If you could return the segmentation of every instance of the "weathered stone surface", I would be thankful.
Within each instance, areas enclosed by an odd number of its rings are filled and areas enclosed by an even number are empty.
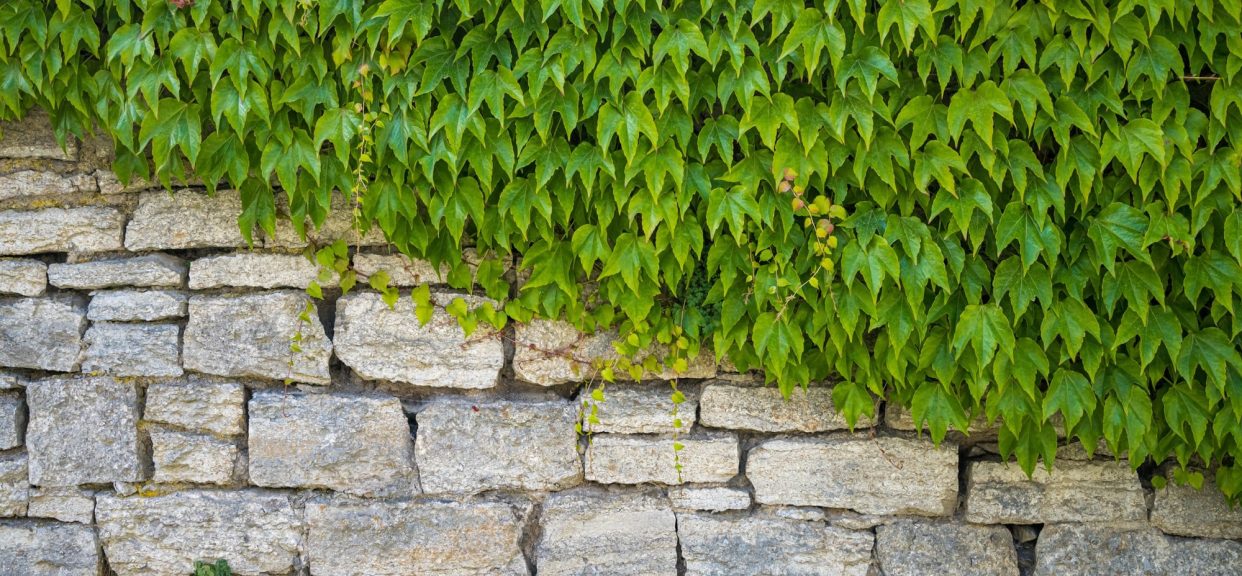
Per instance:
[[[35,197],[84,193],[94,193],[98,191],[95,179],[90,174],[67,174],[38,170],[23,170],[12,173],[0,175],[0,200],[15,198]]]
[[[152,445],[154,468],[153,480],[157,482],[172,483],[228,484],[240,477],[238,466],[241,450],[235,441],[220,439],[207,435],[160,429],[152,429],[150,433]]]
[[[304,218],[307,241],[302,240],[294,227],[287,208],[284,195],[278,195],[277,214],[274,238],[267,236],[266,232],[262,232],[262,241],[265,247],[293,248],[303,248],[309,241],[319,246],[328,245],[337,240],[345,240],[350,246],[377,246],[388,245],[379,226],[374,226],[365,234],[359,234],[354,228],[354,216],[348,200],[342,194],[333,194],[332,206],[321,226],[317,228],[308,216]]]
[[[180,327],[174,324],[129,324],[105,322],[95,322],[85,334],[86,352],[82,367],[83,372],[97,372],[118,376],[141,377],[176,377],[183,373],[180,363]]]
[[[78,147],[76,139],[72,136],[67,137],[63,149],[58,143],[48,113],[40,108],[35,108],[30,110],[22,120],[14,121],[7,121],[0,123],[0,158],[38,158],[54,160],[73,161],[78,160]]]
[[[5,575],[24,576],[100,576],[102,565],[95,532],[90,526],[33,521],[0,522],[0,568]]]
[[[884,422],[887,427],[897,430],[914,431],[920,429],[915,423],[911,412],[895,402],[885,404],[884,417]],[[986,415],[981,414],[970,422],[968,430],[972,437],[986,438],[994,437],[998,434],[1001,424],[999,420],[991,425],[988,424]],[[951,430],[949,434],[957,434],[961,431]],[[922,431],[927,431],[925,424]]]
[[[528,575],[520,541],[529,507],[514,507],[501,502],[484,500],[457,502],[426,501],[402,502],[355,501],[338,499],[331,501],[314,501],[307,504],[306,516],[309,533],[307,549],[311,574],[329,576],[400,576],[422,574],[454,576]]]
[[[26,441],[29,454],[30,484],[38,486],[70,486],[82,484],[141,481],[147,477],[143,464],[147,448],[140,439],[138,428],[139,412],[139,395],[135,384],[107,377],[82,376],[48,378],[29,382],[26,393],[29,415]]]
[[[753,576],[783,574],[835,576],[866,576],[870,568],[874,538],[869,532],[845,530],[815,522],[806,522],[760,516],[742,517],[680,512],[678,516],[678,535],[688,576]]]
[[[0,237],[6,240],[0,244],[0,255],[16,255],[58,252],[97,252],[121,250],[124,231],[124,215],[117,210],[103,207],[81,207],[77,208],[50,208],[34,211],[0,211]]]
[[[136,496],[128,497],[100,494],[97,500],[96,513],[100,539],[111,568],[120,576],[179,576],[192,573],[194,560],[226,559],[235,575],[291,574],[302,545],[303,520],[300,514],[293,509],[286,495],[254,490],[236,491],[199,491],[195,490],[150,497]]]
[[[1004,526],[982,526],[959,523],[922,520],[899,520],[876,528],[876,553],[884,576],[920,576],[932,574],[946,576],[1018,576],[1019,570],[1012,535]]]
[[[1063,524],[1044,526],[1037,541],[1035,576],[1221,576],[1242,574],[1242,543],[1224,540],[1189,540],[1168,537],[1153,529],[1125,530],[1090,524]]]
[[[418,480],[413,464],[411,432],[400,402],[393,397],[367,397],[314,394],[263,393],[254,395],[249,404],[249,472],[251,483],[259,486],[325,488],[361,496],[408,496],[418,492]]]
[[[1210,472],[1204,472],[1205,480],[1201,490],[1188,486],[1176,484],[1170,472],[1166,477],[1166,487],[1156,491],[1150,518],[1151,524],[1168,534],[1184,536],[1231,539],[1242,539],[1242,509],[1232,508],[1216,484]]]
[[[165,254],[153,254],[131,258],[101,260],[72,264],[51,264],[48,269],[49,283],[60,288],[73,289],[99,289],[120,286],[153,287],[181,287],[184,283],[187,269],[184,261],[179,258]]]
[[[33,518],[47,518],[67,522],[89,524],[93,523],[95,502],[93,492],[76,488],[56,487],[54,488],[35,488],[31,490],[30,499],[27,515]]]
[[[1060,460],[1052,473],[1038,466],[1030,480],[1018,465],[995,462],[974,462],[970,464],[965,505],[965,517],[968,522],[984,524],[1035,524],[1069,522],[1113,522],[1144,521],[1147,517],[1144,491],[1135,472],[1125,462]]]
[[[0,298],[0,366],[58,371],[76,371],[80,365],[82,353],[82,332],[86,328],[85,307],[81,299],[76,297],[59,297],[55,298]]]
[[[783,439],[767,441],[749,451],[746,467],[747,475],[753,485],[756,502],[767,504],[803,505],[850,509],[867,514],[898,514],[928,516],[951,515],[956,505],[958,482],[956,447],[946,442],[936,449],[928,440],[918,441],[892,437],[869,438],[854,436],[842,437]]]
[[[29,499],[28,460],[26,453],[19,453],[8,455],[0,456],[0,517],[26,516]],[[3,568],[3,557],[0,555],[0,568]]]
[[[302,322],[299,318],[309,299],[304,293],[279,291],[266,293],[236,296],[193,296],[189,304],[189,321],[184,333],[183,365],[188,370],[224,376],[278,379],[288,378],[298,382],[317,384],[330,384],[328,366],[332,345],[314,311],[309,316],[310,322]],[[301,332],[301,352],[291,352],[292,337]]]
[[[515,326],[515,351],[513,361],[514,374],[520,380],[546,386],[591,380],[595,371],[591,364],[595,360],[611,360],[619,357],[611,344],[617,336],[615,332],[602,332],[590,335],[580,333],[567,322],[555,320],[535,320]],[[710,351],[705,348],[698,356],[691,359],[687,370],[677,373],[669,369],[663,369],[659,372],[645,374],[643,379],[664,379],[681,378],[694,379],[711,378],[716,375],[716,365]],[[662,357],[662,351],[655,350],[657,358]]]
[[[318,277],[318,265],[299,255],[251,253],[238,253],[216,256],[211,256],[194,260],[190,265],[189,288],[196,290],[226,287],[273,288],[305,288]],[[319,283],[323,286],[334,285],[336,274],[331,281]]]
[[[721,428],[749,430],[768,432],[820,432],[848,428],[846,420],[834,407],[831,396],[831,387],[815,386],[795,389],[790,399],[785,399],[778,388],[771,386],[744,386],[722,383],[712,383],[704,386],[700,401],[701,421],[705,426]],[[860,419],[856,427],[869,427],[871,423],[869,419]]]
[[[403,296],[392,310],[383,302],[380,294],[373,292],[354,292],[338,300],[334,345],[339,359],[364,378],[393,381],[420,386],[479,389],[494,387],[504,362],[504,350],[499,334],[480,326],[468,339],[456,320],[442,308],[456,298],[463,298],[472,308],[484,302],[483,298],[442,293],[433,294],[432,299],[437,308],[428,324],[420,326],[411,297]]]
[[[540,576],[607,574],[611,576],[653,576],[677,574],[677,549],[676,519],[666,499],[655,493],[639,492],[610,492],[587,488],[551,494],[545,502],[541,518],[542,534],[535,551],[537,571]]]
[[[458,493],[471,494],[493,489],[556,490],[580,483],[582,476],[581,461],[577,452],[576,407],[568,402],[523,403],[498,401],[476,404],[449,402],[432,403],[417,413],[416,454],[423,490],[428,493]]]
[[[739,441],[735,435],[722,433],[703,433],[690,436],[684,436],[677,439],[684,447],[679,453],[674,450],[673,436],[597,434],[593,436],[587,452],[586,474],[587,480],[607,484],[638,484],[652,482],[675,484],[686,482],[726,482],[739,472]],[[677,462],[678,458],[682,467],[680,478],[675,466]]]
[[[673,433],[674,405],[671,399],[672,390],[666,383],[646,384],[620,384],[608,384],[605,391],[605,401],[598,404],[598,424],[591,425],[593,432],[605,432],[631,434],[650,433]],[[686,399],[677,409],[677,418],[682,420],[682,430],[690,430],[696,422],[699,393],[698,386],[684,385],[679,387]]]
[[[19,390],[24,388],[24,381],[20,380],[16,374],[9,373],[4,371],[0,371],[0,390]]]
[[[4,450],[17,447],[23,444],[26,421],[26,410],[22,397],[16,393],[0,393],[0,450]]]
[[[245,389],[241,384],[230,382],[208,382],[193,380],[189,382],[164,382],[151,384],[147,389],[144,419],[151,422],[170,425],[191,431],[205,432],[222,436],[238,435],[244,433],[245,421],[244,415]]]
[[[172,194],[162,190],[141,193],[138,205],[125,231],[125,247],[130,250],[182,249],[216,247],[245,247],[246,243],[238,226],[238,218],[244,209],[237,191],[220,190],[213,196],[191,190],[179,190]]]
[[[751,498],[749,492],[739,488],[717,487],[679,486],[669,488],[668,495],[674,509],[679,510],[697,510],[712,511],[743,510],[749,508],[751,504]]]
[[[127,290],[123,289],[94,293],[88,307],[87,318],[93,321],[114,321],[118,322],[151,321],[184,317],[188,309],[188,296],[182,292],[167,290]]]
[[[47,265],[43,262],[31,259],[16,259],[0,258],[0,293],[18,294],[24,296],[40,296],[45,292],[47,284]]]
[[[354,269],[361,275],[368,277],[381,270],[385,271],[390,277],[389,285],[396,287],[414,287],[425,283],[442,284],[449,271],[449,266],[441,266],[439,270],[433,267],[429,261],[412,259],[400,254],[378,254],[358,253],[353,256]]]

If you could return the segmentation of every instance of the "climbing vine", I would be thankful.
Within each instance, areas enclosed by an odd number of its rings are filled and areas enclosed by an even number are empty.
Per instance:
[[[705,349],[743,369],[758,368],[786,393],[813,380],[835,378],[834,403],[854,422],[883,399],[909,407],[937,441],[979,415],[1002,422],[999,447],[1028,470],[1053,458],[1059,434],[1141,461],[1177,459],[1182,479],[1201,481],[1197,467],[1215,468],[1215,481],[1233,499],[1242,494],[1242,358],[1239,351],[1242,238],[1242,3],[1237,0],[1052,0],[1008,2],[981,0],[685,0],[663,3],[629,0],[9,0],[0,5],[0,116],[19,117],[35,106],[48,110],[61,137],[100,130],[115,141],[117,176],[171,182],[192,173],[208,184],[239,189],[245,209],[240,229],[274,234],[278,203],[286,205],[299,234],[345,202],[362,231],[377,227],[400,252],[446,266],[449,285],[485,292],[501,306],[452,311],[464,324],[563,317],[583,330],[617,327],[623,352],[667,346],[673,368]],[[510,287],[501,262],[520,257],[522,285]],[[468,243],[485,257],[475,270],[460,260]],[[425,287],[415,292],[421,315],[430,308]],[[396,297],[383,278],[369,278],[372,287]],[[340,274],[335,249],[320,262]]]

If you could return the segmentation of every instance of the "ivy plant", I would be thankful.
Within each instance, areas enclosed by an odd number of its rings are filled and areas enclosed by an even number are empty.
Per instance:
[[[1000,422],[1000,449],[1027,469],[1052,462],[1059,435],[1142,462],[1175,459],[1181,478],[1202,481],[1195,468],[1214,468],[1216,482],[1231,499],[1242,495],[1242,316],[1235,310],[1242,292],[1242,3],[1238,0],[1041,0],[728,0],[7,0],[0,8],[0,115],[10,118],[44,107],[62,137],[99,130],[114,140],[119,178],[156,178],[166,186],[194,174],[209,186],[239,189],[245,209],[240,228],[274,234],[278,205],[285,205],[299,233],[338,209],[351,209],[361,230],[377,227],[400,252],[447,266],[450,285],[481,290],[502,303],[484,321],[564,318],[584,330],[616,326],[626,351],[662,344],[692,357],[704,349],[742,369],[759,369],[785,392],[814,380],[834,379],[834,402],[852,421],[875,410],[878,398],[908,407],[937,441],[979,417]],[[528,281],[511,288],[500,262],[516,257]],[[458,257],[467,243],[486,256],[474,270]]]

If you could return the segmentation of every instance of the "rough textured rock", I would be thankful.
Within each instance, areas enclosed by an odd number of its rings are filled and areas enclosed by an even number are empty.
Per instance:
[[[890,402],[886,404],[884,412],[884,422],[886,426],[895,430],[914,431],[920,429],[915,425],[912,413],[897,403]],[[968,429],[969,434],[972,439],[983,439],[994,438],[999,432],[1001,425],[1000,420],[988,425],[986,415],[981,414],[970,422]],[[949,434],[961,437],[960,431],[951,430]],[[925,424],[922,431],[927,432]]]
[[[418,492],[418,480],[413,466],[412,441],[408,423],[399,400],[389,397],[364,397],[321,394],[288,394],[275,392],[255,395],[249,403],[249,472],[251,483],[259,486],[325,488],[361,496],[406,497]]]
[[[45,292],[47,284],[47,264],[41,261],[30,259],[0,258],[0,293],[15,294],[25,296],[40,296]]]
[[[577,452],[576,407],[568,402],[523,403],[498,401],[478,404],[451,402],[432,403],[417,413],[416,454],[423,490],[428,493],[449,493],[470,494],[494,489],[555,490],[577,484],[582,478],[581,461]]]
[[[183,373],[180,363],[180,327],[175,324],[128,324],[105,322],[96,322],[88,330],[84,338],[87,348],[82,367],[83,372],[98,372],[117,376],[140,377],[176,377]]]
[[[212,433],[221,436],[237,435],[244,432],[245,424],[244,414],[245,390],[241,384],[230,382],[211,382],[192,380],[188,382],[164,382],[151,384],[147,389],[144,420],[170,425],[191,431]]]
[[[37,158],[53,160],[74,161],[78,160],[78,146],[76,138],[70,136],[66,139],[64,148],[58,143],[48,113],[40,108],[35,108],[30,110],[21,121],[7,121],[0,123],[0,158]]]
[[[125,219],[124,215],[116,209],[104,207],[80,207],[76,208],[49,208],[33,211],[0,211],[0,237],[6,240],[0,244],[0,255],[16,255],[58,252],[99,252],[121,250]]]
[[[20,380],[17,375],[0,370],[0,390],[19,390],[24,388],[24,381]]]
[[[189,304],[189,321],[184,333],[183,358],[184,369],[223,376],[285,379],[314,384],[330,384],[328,365],[332,346],[316,313],[309,313],[310,322],[303,322],[299,318],[309,300],[305,293],[278,291],[274,292],[236,296],[193,296]],[[295,353],[290,350],[292,339],[299,331],[302,335],[301,352]]]
[[[23,516],[27,514],[30,488],[28,481],[28,459],[26,454],[22,453],[13,454],[0,456],[0,517]],[[3,556],[0,556],[0,567],[3,567]]]
[[[455,576],[527,575],[528,571],[521,547],[522,533],[529,507],[517,508],[498,501],[476,500],[461,502],[426,501],[398,502],[357,501],[338,499],[331,501],[313,501],[307,504],[306,519],[309,530],[307,547],[308,563],[313,576],[401,576],[419,574]]]
[[[591,380],[594,373],[593,360],[614,360],[618,356],[612,344],[617,335],[612,332],[602,332],[590,335],[580,333],[568,322],[548,320],[534,320],[515,325],[515,349],[513,361],[514,374],[520,380],[546,386]],[[711,378],[716,375],[717,368],[710,351],[705,348],[699,355],[691,360],[686,371],[679,373],[664,369],[657,373],[644,374],[644,379],[666,379],[679,378],[694,379]],[[657,359],[662,357],[663,352],[656,350]]]
[[[591,426],[593,432],[603,432],[631,434],[650,433],[673,433],[673,405],[671,400],[672,390],[666,383],[646,384],[620,384],[608,384],[605,390],[605,401],[598,404],[598,423]],[[696,422],[699,391],[697,386],[683,385],[679,387],[687,400],[677,408],[677,417],[682,421],[682,430],[690,430]]]
[[[354,267],[359,274],[368,277],[381,270],[385,271],[390,277],[389,285],[397,287],[414,287],[425,283],[442,284],[449,271],[449,266],[441,266],[438,270],[432,266],[430,262],[423,260],[412,259],[399,254],[377,254],[357,253],[353,259]]]
[[[866,576],[870,568],[874,537],[868,532],[846,530],[818,523],[757,516],[742,517],[680,512],[678,516],[678,536],[688,576],[753,576],[783,574],[835,576]]]
[[[702,433],[691,436],[684,436],[677,439],[684,447],[679,454],[674,449],[673,436],[637,436],[606,434],[594,435],[587,451],[586,476],[588,480],[608,484],[638,484],[650,482],[677,484],[685,482],[726,482],[739,472],[739,445],[736,435],[721,433]],[[683,467],[679,477],[676,467],[677,459]]]
[[[946,576],[1018,576],[1019,569],[1011,531],[1003,526],[982,526],[959,523],[921,520],[899,520],[876,528],[876,551],[880,567],[886,576],[920,576],[932,574]]]
[[[745,510],[751,506],[751,498],[749,492],[741,488],[718,487],[681,486],[668,488],[668,496],[674,509],[681,510],[725,511],[732,510]]]
[[[51,284],[60,288],[85,290],[109,288],[120,286],[153,287],[180,287],[185,283],[186,263],[179,258],[165,254],[153,254],[131,258],[101,260],[72,264],[51,264],[48,269],[48,279]]]
[[[30,484],[38,486],[70,486],[82,484],[141,481],[147,477],[144,468],[147,448],[141,441],[138,428],[139,412],[139,395],[136,385],[109,377],[83,376],[50,378],[30,381],[27,387],[26,398],[29,409],[29,421],[26,438],[29,461]]]
[[[194,290],[228,287],[270,288],[305,288],[317,278],[319,267],[301,255],[250,253],[239,253],[200,258],[191,262],[189,276],[189,287]],[[336,274],[331,281],[319,283],[323,286],[334,285]]]
[[[27,415],[23,399],[18,393],[6,393],[0,392],[0,451],[21,446],[23,442]]]
[[[31,490],[29,507],[27,515],[33,518],[47,518],[67,522],[90,524],[94,521],[95,496],[91,491],[74,488],[56,487],[54,488],[35,488]]]
[[[186,491],[151,497],[123,497],[101,494],[97,500],[96,513],[100,538],[111,568],[120,576],[180,576],[191,573],[195,560],[226,559],[235,574],[243,575],[291,573],[303,544],[303,521],[301,515],[293,509],[286,495],[254,490],[240,491]]]
[[[540,576],[558,576],[596,574],[607,574],[611,576],[656,576],[677,574],[677,548],[676,519],[666,499],[655,493],[639,492],[608,492],[596,489],[579,489],[552,494],[545,501],[541,518],[542,534],[535,551],[537,569]]]
[[[153,481],[171,483],[228,484],[241,477],[239,465],[240,449],[235,441],[220,439],[207,435],[160,429],[152,429],[150,433],[154,466]]]
[[[1171,473],[1167,475],[1165,488],[1156,491],[1150,518],[1151,524],[1168,534],[1184,536],[1230,539],[1242,539],[1242,509],[1232,508],[1215,483],[1211,473],[1204,472],[1205,480],[1201,491],[1190,486],[1178,485],[1173,479]]]
[[[161,190],[141,193],[138,205],[125,231],[125,248],[133,251],[148,250],[223,247],[241,248],[247,246],[238,226],[238,218],[244,209],[237,191],[220,190],[213,196],[190,190],[178,190],[173,194]]]
[[[712,383],[704,386],[699,404],[702,424],[711,427],[769,432],[820,432],[848,428],[846,420],[834,407],[831,396],[832,388],[820,386],[795,389],[790,399],[786,400],[778,388],[771,386],[742,386],[724,383]],[[866,427],[871,425],[870,419],[860,419],[856,427]]]
[[[131,290],[124,289],[100,292],[93,294],[88,309],[87,318],[93,321],[114,321],[118,322],[151,321],[185,317],[188,309],[188,296],[182,292],[167,290]]]
[[[16,299],[0,298],[0,366],[68,372],[79,370],[82,354],[82,334],[86,327],[84,302],[78,297],[57,297],[44,299],[24,298]]]
[[[24,576],[97,576],[101,573],[102,563],[95,532],[91,527],[77,524],[65,524],[35,521],[19,521],[15,522],[0,522],[0,568],[5,575]]]
[[[284,195],[277,195],[277,215],[274,238],[267,236],[266,232],[261,232],[263,245],[267,247],[290,248],[301,248],[307,245],[308,241],[318,246],[328,245],[337,240],[344,240],[351,246],[384,246],[388,245],[379,226],[374,226],[365,234],[359,234],[354,228],[354,216],[348,200],[342,194],[334,194],[332,200],[332,206],[321,226],[317,228],[308,216],[304,220],[307,240],[303,240],[294,227],[287,208]],[[257,241],[260,234],[256,234]]]
[[[15,198],[49,196],[82,193],[93,193],[99,191],[94,177],[88,174],[61,174],[54,172],[38,170],[23,170],[0,176],[0,200]]]
[[[1018,465],[995,462],[974,462],[970,464],[965,505],[965,517],[968,522],[986,524],[1035,524],[1069,522],[1114,522],[1145,521],[1147,517],[1145,495],[1136,473],[1125,462],[1060,460],[1052,473],[1038,466],[1030,480]]]
[[[338,358],[364,378],[390,381],[422,386],[477,389],[494,387],[504,363],[504,349],[499,335],[481,326],[467,339],[457,321],[441,308],[460,296],[471,308],[485,302],[482,298],[442,293],[432,295],[436,308],[429,323],[422,327],[414,313],[412,299],[403,295],[392,310],[383,302],[380,294],[372,292],[354,292],[338,300],[334,343]]]
[[[1224,576],[1242,573],[1242,543],[1224,540],[1187,540],[1168,537],[1153,529],[1125,530],[1090,524],[1064,524],[1045,526],[1037,540],[1035,576],[1205,576]]]
[[[756,502],[767,504],[804,505],[849,509],[868,514],[895,514],[939,516],[952,514],[956,504],[958,484],[957,448],[946,442],[936,449],[930,442],[891,437],[870,438],[854,436],[845,437],[781,439],[763,442],[749,452],[746,465],[747,475],[753,485]]]

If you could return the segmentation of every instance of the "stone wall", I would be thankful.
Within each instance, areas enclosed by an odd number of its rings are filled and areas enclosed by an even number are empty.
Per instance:
[[[421,327],[404,298],[393,311],[366,290],[327,298],[300,320],[316,270],[299,255],[300,243],[287,224],[247,249],[237,225],[238,194],[122,187],[108,170],[108,147],[90,140],[57,147],[43,117],[4,127],[0,158],[0,575],[184,575],[196,560],[226,559],[237,574],[390,575],[424,574],[798,575],[1242,574],[1242,513],[1231,511],[1217,491],[1150,487],[1158,466],[1139,469],[1068,446],[1055,474],[1038,471],[1033,479],[995,457],[995,429],[984,425],[937,448],[916,434],[909,416],[893,408],[852,434],[832,408],[830,386],[813,386],[785,402],[776,391],[702,358],[680,384],[689,399],[679,410],[688,430],[675,468],[668,384],[610,384],[590,441],[575,432],[590,359],[610,354],[608,335],[583,336],[553,321],[464,336],[443,309]],[[431,266],[390,256],[377,238],[352,238],[360,270],[387,268],[403,287],[437,279]],[[350,234],[348,221],[332,220],[316,236],[321,241]],[[289,351],[294,333],[302,334],[300,354]]]

